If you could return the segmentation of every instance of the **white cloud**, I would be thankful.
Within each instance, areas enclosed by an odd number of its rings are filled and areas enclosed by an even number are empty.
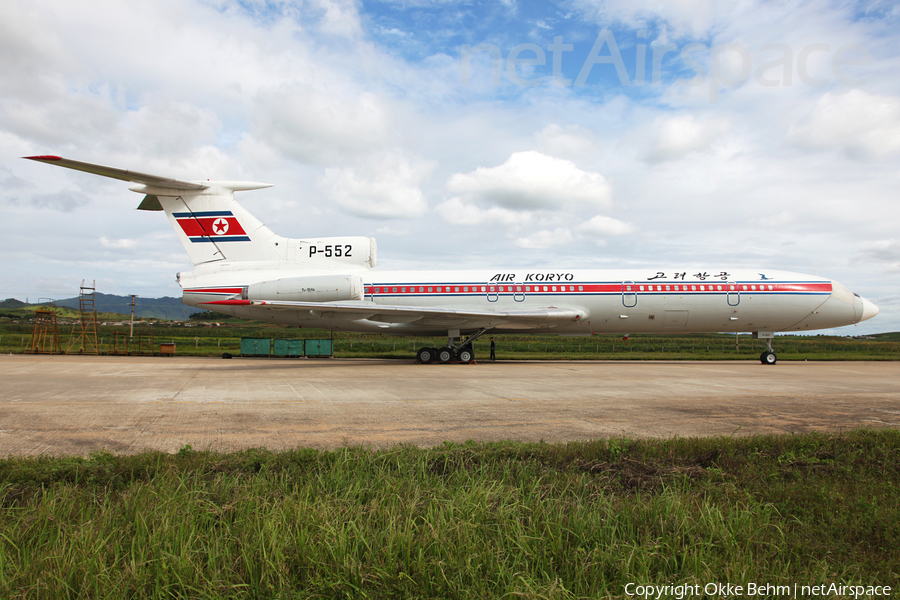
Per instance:
[[[339,206],[351,214],[362,217],[407,219],[421,217],[427,210],[427,204],[419,186],[427,180],[434,166],[431,162],[420,160],[411,161],[397,153],[390,153],[377,159],[372,159],[360,167],[326,169],[319,183],[321,189]]]
[[[693,152],[702,152],[711,150],[714,143],[731,130],[731,123],[725,118],[712,118],[705,120],[698,120],[692,115],[680,115],[667,118],[660,117],[655,120],[652,130],[653,141],[649,150],[646,155],[647,160],[651,162],[658,162],[680,159]]]
[[[104,236],[97,239],[104,248],[119,250],[131,250],[137,248],[137,241],[130,239],[120,239],[114,240]]]
[[[289,156],[299,161],[326,165],[344,162],[371,151],[384,143],[389,131],[389,110],[383,99],[372,93],[366,92],[355,95],[337,90],[317,89],[308,85],[292,85],[262,94],[256,114],[255,137],[262,138]]]
[[[693,36],[704,38],[719,17],[739,12],[740,3],[735,0],[670,0],[663,2],[652,0],[577,0],[575,4],[581,8],[586,14],[593,17],[599,22],[605,24],[617,21],[635,29],[645,27],[648,20],[661,20],[670,25],[673,37]]]
[[[809,117],[791,127],[788,133],[788,139],[799,146],[812,149],[840,149],[850,156],[861,158],[881,158],[900,151],[900,97],[871,94],[861,90],[854,89],[843,93],[827,92],[819,98]]]
[[[521,237],[516,240],[516,245],[521,248],[532,249],[545,249],[557,246],[570,244],[574,239],[574,237],[568,228],[558,228],[552,231],[548,230],[542,230],[525,237]]]
[[[34,184],[20,177],[13,175],[9,169],[1,165],[0,166],[0,187],[4,190],[9,190],[33,188]]]
[[[222,128],[222,123],[212,110],[196,106],[183,101],[159,101],[127,113],[122,120],[122,127],[128,137],[140,140],[144,151],[156,157],[177,157],[182,160],[199,146],[216,142],[218,133]]]
[[[515,227],[524,225],[532,221],[533,213],[529,211],[517,211],[495,206],[484,209],[472,204],[465,203],[459,197],[454,197],[438,205],[435,210],[446,222],[464,226],[496,226]]]
[[[597,152],[597,143],[592,133],[584,127],[577,125],[572,125],[564,127],[557,124],[552,124],[547,126],[535,135],[539,151],[548,155],[571,160],[575,163],[591,159]]]
[[[358,37],[362,34],[356,2],[352,0],[315,0],[311,3],[324,10],[324,14],[319,25],[319,30],[326,33],[351,38]]]
[[[634,225],[609,217],[601,215],[597,215],[586,222],[579,225],[577,229],[579,233],[588,236],[615,236],[633,233],[636,229]]]
[[[410,230],[406,229],[397,229],[389,227],[381,227],[376,229],[376,233],[380,235],[393,236],[397,236],[401,237],[410,235]]]
[[[68,190],[63,190],[58,192],[42,194],[35,194],[24,200],[19,198],[10,198],[10,202],[15,206],[23,207],[30,206],[37,208],[70,213],[90,203],[90,199],[85,194],[78,191]]]
[[[778,213],[764,216],[760,218],[756,221],[760,226],[768,228],[781,228],[795,223],[798,219],[798,215],[790,211],[783,211]]]
[[[492,204],[514,209],[558,208],[565,205],[607,207],[612,202],[610,186],[600,173],[581,170],[570,161],[551,157],[535,151],[515,152],[503,165],[491,168],[480,167],[467,174],[456,173],[447,181],[447,190]]]
[[[856,257],[857,260],[864,261],[871,261],[885,264],[885,269],[891,272],[900,272],[900,240],[896,239],[890,240],[879,240],[868,243],[864,245],[862,250]]]

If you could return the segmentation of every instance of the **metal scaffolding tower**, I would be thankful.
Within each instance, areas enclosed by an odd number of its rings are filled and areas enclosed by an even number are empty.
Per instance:
[[[95,288],[95,280],[89,288],[83,280],[80,290],[79,303],[80,319],[79,323],[73,326],[72,335],[65,354],[100,354],[97,336],[97,320],[94,300]]]
[[[110,341],[108,345],[107,355],[126,355],[130,354],[129,339],[126,333],[116,331],[111,334]]]
[[[35,325],[31,340],[28,347],[26,348],[25,353],[39,354],[48,354],[61,353],[57,321],[55,312],[49,308],[43,308],[35,311],[34,323]]]

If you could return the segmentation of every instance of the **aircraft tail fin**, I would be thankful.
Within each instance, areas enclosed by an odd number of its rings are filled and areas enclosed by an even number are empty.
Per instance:
[[[234,199],[234,192],[271,187],[271,184],[233,181],[186,181],[68,159],[56,156],[33,156],[28,159],[134,183],[129,189],[145,195],[137,209],[165,212],[194,265],[220,260],[239,261],[259,261],[284,260],[287,255],[287,240],[277,235],[264,225]]]

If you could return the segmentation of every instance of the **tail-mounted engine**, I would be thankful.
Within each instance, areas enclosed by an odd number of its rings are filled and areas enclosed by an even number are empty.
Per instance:
[[[242,299],[254,301],[288,301],[321,302],[357,300],[363,300],[364,287],[362,277],[351,275],[329,275],[323,276],[293,277],[267,281],[250,285],[242,289]]]

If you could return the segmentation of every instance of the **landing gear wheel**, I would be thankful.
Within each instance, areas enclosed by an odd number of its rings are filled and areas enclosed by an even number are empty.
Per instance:
[[[455,355],[454,351],[450,347],[445,347],[438,350],[437,355],[439,362],[445,364],[450,362],[454,359]]]
[[[760,359],[761,363],[765,365],[773,365],[777,363],[777,358],[774,352],[769,351],[765,351],[761,354]]]
[[[474,362],[474,353],[471,347],[465,347],[460,349],[457,357],[459,362],[468,364]]]
[[[417,353],[417,359],[420,363],[424,364],[428,364],[434,361],[438,352],[434,348],[430,348],[426,347],[421,349]]]

